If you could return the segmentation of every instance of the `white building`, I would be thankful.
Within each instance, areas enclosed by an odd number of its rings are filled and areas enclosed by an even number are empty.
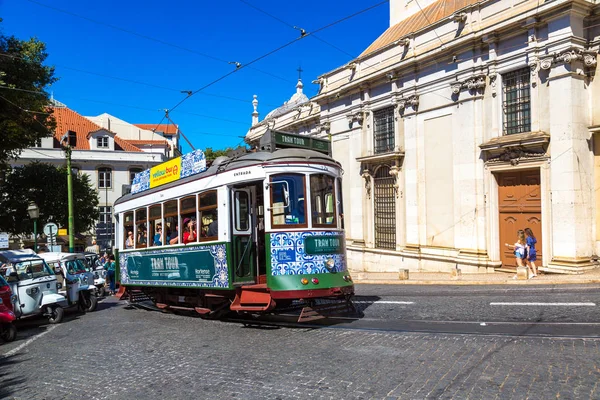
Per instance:
[[[517,229],[530,227],[538,238],[538,263],[551,272],[580,273],[595,266],[600,249],[600,127],[600,84],[595,76],[600,39],[600,5],[596,1],[428,0],[390,0],[390,27],[353,61],[319,77],[320,93],[302,105],[318,103],[319,111],[302,130],[284,120],[294,114],[290,111],[272,121],[254,122],[246,140],[254,144],[261,124],[270,124],[277,129],[332,137],[334,157],[343,164],[346,229],[350,267],[355,272],[439,271],[491,272],[500,267],[514,268],[514,257],[504,244],[515,242]]]
[[[179,145],[179,131],[177,125],[157,124],[144,124],[134,125],[107,113],[102,114],[94,117],[88,115],[86,118],[105,129],[114,132],[121,138],[145,152],[162,154],[168,158],[172,158],[181,155],[181,149]],[[144,129],[145,126],[150,126],[150,129]]]
[[[114,131],[100,126],[58,102],[54,102],[53,115],[56,120],[56,128],[54,136],[42,139],[40,146],[24,150],[18,159],[12,163],[12,167],[24,165],[34,161],[38,161],[58,166],[66,164],[65,153],[61,148],[59,141],[69,131],[69,142],[72,148],[72,168],[79,172],[89,175],[91,182],[98,191],[99,195],[99,222],[104,224],[112,223],[113,213],[113,203],[124,194],[136,173],[162,162],[168,158],[166,152],[155,153],[143,151],[129,141],[122,138]],[[100,245],[108,245],[99,241]],[[115,231],[108,231],[114,235]]]

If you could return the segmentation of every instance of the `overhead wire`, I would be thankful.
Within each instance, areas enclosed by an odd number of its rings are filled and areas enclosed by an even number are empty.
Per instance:
[[[66,94],[65,98],[69,98],[84,101],[117,106],[122,107],[142,110],[147,111],[158,112],[163,110],[147,108],[148,107],[143,107],[117,103],[100,100],[84,98],[67,95]],[[247,125],[247,122],[233,120],[202,114],[186,111],[179,111],[183,114],[195,116],[227,122],[239,124],[243,125]],[[5,86],[0,85],[0,90],[13,90],[42,95],[44,96],[47,94],[44,92],[24,89]]]
[[[217,83],[235,73],[267,57],[282,50],[299,41],[347,20],[371,10],[388,2],[390,0],[385,0],[335,21],[310,32],[302,31],[300,36],[256,58],[244,64],[238,65],[235,69],[212,81],[193,92],[170,109],[169,112],[171,112],[192,96]]]
[[[293,29],[299,30],[298,26],[293,25],[282,19],[272,14],[245,0],[239,0],[239,1],[256,10],[266,15]],[[340,52],[353,58],[355,58],[355,56],[342,49],[323,39],[319,36],[313,34],[312,37],[317,40],[339,51]]]
[[[65,69],[83,73],[102,77],[115,80],[146,86],[165,90],[180,93],[183,92],[179,89],[164,86],[151,83],[104,74],[92,71],[75,68],[59,64],[53,64],[53,66],[59,67]],[[202,95],[246,103],[252,103],[252,101],[233,97],[203,92]],[[29,59],[12,55],[0,53],[0,57],[7,57],[22,60],[28,62],[32,62]],[[277,107],[276,105],[264,104],[268,106]]]
[[[106,26],[119,31],[167,46],[171,47],[201,56],[222,63],[229,63],[230,61],[205,53],[201,52],[173,43],[169,42],[128,29],[118,26],[100,21],[56,7],[34,0],[26,0],[30,2],[46,8],[50,9],[100,25]],[[264,74],[284,81],[291,82],[290,80],[276,75],[270,72],[265,71],[255,68],[251,68],[256,71]]]

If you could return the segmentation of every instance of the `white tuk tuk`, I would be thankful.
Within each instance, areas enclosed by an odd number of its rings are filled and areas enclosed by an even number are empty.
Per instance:
[[[60,323],[64,314],[64,308],[68,306],[67,299],[58,293],[59,287],[56,277],[44,260],[31,250],[6,250],[0,252],[0,272],[11,287],[13,294],[13,303],[14,313],[17,318],[41,314],[48,318],[50,323]]]
[[[62,292],[68,300],[69,306],[78,306],[82,312],[91,312],[96,310],[98,302],[97,295],[97,289],[94,284],[94,276],[92,272],[88,270],[84,254],[56,252],[47,252],[39,254],[55,272],[57,280],[62,284]]]

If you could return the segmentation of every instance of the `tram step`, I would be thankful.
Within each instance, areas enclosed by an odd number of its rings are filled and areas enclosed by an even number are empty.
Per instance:
[[[135,303],[147,301],[151,301],[152,299],[145,294],[145,293],[140,290],[131,289],[127,289],[121,296],[120,298],[129,300],[130,303]]]
[[[232,311],[263,312],[272,310],[276,304],[267,290],[266,285],[254,285],[252,286],[248,286],[238,289],[234,300],[230,307]]]

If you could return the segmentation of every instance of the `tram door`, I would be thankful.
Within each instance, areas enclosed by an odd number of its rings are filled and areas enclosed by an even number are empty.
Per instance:
[[[251,188],[233,189],[231,193],[232,231],[233,235],[232,244],[233,255],[232,259],[233,263],[233,284],[255,283],[256,262],[255,227],[253,211],[254,207],[253,199],[255,198],[254,193],[254,187]]]

